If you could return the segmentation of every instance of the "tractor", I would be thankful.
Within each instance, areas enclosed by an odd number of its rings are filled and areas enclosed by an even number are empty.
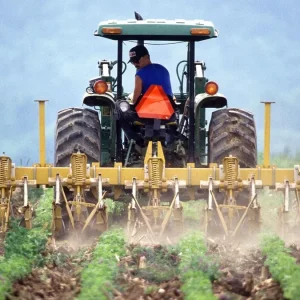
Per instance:
[[[206,235],[217,233],[229,238],[260,230],[260,205],[258,199],[258,190],[266,187],[283,192],[284,197],[280,215],[283,231],[288,232],[290,224],[288,212],[293,209],[290,192],[295,190],[297,215],[299,221],[300,165],[287,169],[270,165],[270,132],[271,102],[265,102],[265,136],[263,165],[257,165],[257,142],[254,115],[240,108],[228,108],[227,98],[218,91],[218,84],[205,78],[206,63],[195,59],[195,43],[218,37],[218,33],[212,22],[201,20],[182,20],[144,19],[135,12],[135,19],[106,21],[99,24],[93,35],[117,42],[116,59],[110,60],[104,59],[98,62],[99,75],[90,80],[84,93],[82,106],[64,109],[58,112],[55,139],[54,164],[46,163],[45,134],[45,100],[39,100],[39,111],[40,161],[31,167],[16,166],[10,156],[0,155],[0,232],[6,231],[11,213],[12,192],[18,188],[23,192],[24,203],[21,210],[24,216],[24,224],[29,230],[32,226],[33,210],[28,191],[29,187],[43,186],[54,189],[52,229],[55,236],[68,232],[83,233],[87,230],[105,231],[108,227],[108,217],[107,202],[108,198],[128,204],[127,229],[129,240],[133,242],[164,242],[180,235],[184,228],[183,201],[205,199],[203,228]],[[130,42],[138,45],[172,43],[174,49],[177,43],[186,43],[187,55],[179,59],[176,70],[179,81],[179,91],[167,96],[160,85],[152,85],[135,103],[131,102],[131,91],[123,87],[127,70],[128,53],[123,54],[123,45]],[[208,109],[213,111],[209,116]]]
[[[196,189],[187,186],[180,178],[181,169],[192,165],[198,168],[206,168],[213,163],[217,165],[222,164],[225,157],[233,161],[235,167],[238,158],[241,167],[249,168],[257,166],[257,156],[255,122],[252,114],[241,109],[227,108],[227,98],[218,92],[218,84],[205,78],[206,62],[195,60],[195,43],[218,37],[218,33],[213,24],[202,20],[191,21],[177,20],[172,21],[162,20],[145,20],[135,12],[135,19],[123,21],[109,21],[100,23],[93,35],[117,41],[117,60],[102,60],[98,62],[99,76],[90,80],[83,98],[83,104],[91,108],[70,108],[59,111],[57,120],[55,152],[55,167],[65,167],[69,165],[70,154],[78,152],[86,154],[87,163],[99,162],[100,167],[113,167],[117,162],[121,166],[132,170],[131,182],[123,189],[116,187],[106,191],[115,199],[129,200],[128,226],[131,233],[142,222],[153,238],[156,234],[162,235],[168,223],[172,223],[174,228],[183,226],[181,200],[195,197]],[[159,41],[167,43],[174,42],[182,42],[187,44],[187,56],[181,59],[176,68],[180,86],[179,91],[170,97],[166,95],[160,86],[151,86],[147,92],[140,97],[138,104],[133,105],[130,101],[130,92],[123,88],[123,80],[127,67],[127,52],[124,59],[123,46],[124,42],[133,40],[139,45]],[[206,108],[214,108],[208,129],[207,130]],[[135,168],[143,168],[145,173],[145,180],[136,177]],[[235,197],[231,195],[225,199],[224,205],[236,205]],[[165,177],[165,167],[170,168],[170,173],[173,179],[170,183]],[[93,202],[93,195],[87,193],[81,197]],[[112,71],[117,67],[117,76],[113,78]],[[185,186],[189,193],[179,192]],[[232,208],[224,208],[230,215]],[[102,223],[108,222],[103,214]],[[184,70],[179,74],[180,64]],[[80,213],[76,221],[80,222]],[[246,204],[250,201],[247,197]],[[214,206],[211,202],[210,209]]]

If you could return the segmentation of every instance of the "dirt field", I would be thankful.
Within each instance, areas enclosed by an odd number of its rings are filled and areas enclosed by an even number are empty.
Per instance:
[[[150,246],[130,245],[126,256],[120,259],[119,266],[119,271],[116,277],[117,287],[114,292],[114,300],[132,299],[185,299],[180,287],[182,283],[176,273],[176,268],[180,260],[179,256],[169,251],[161,245]],[[211,241],[209,245],[209,253],[219,265],[219,279],[213,282],[213,291],[217,299],[255,300],[272,299],[276,300],[284,299],[282,291],[278,283],[272,280],[271,276],[263,265],[264,259],[257,247],[239,247],[235,245],[228,245]],[[12,293],[7,299],[22,299],[26,300],[47,299],[73,299],[80,291],[80,272],[84,264],[88,263],[93,246],[75,251],[71,247],[65,246],[54,250],[49,250],[53,260],[43,268],[34,269],[30,275],[14,284]],[[300,262],[300,247],[291,245],[291,254]]]
[[[157,245],[128,245],[126,255],[118,259],[118,271],[115,277],[114,295],[113,299],[119,300],[152,299],[184,299],[184,295],[181,289],[182,285],[178,271],[178,266],[180,262],[180,255],[165,246]],[[264,258],[261,253],[258,245],[236,244],[225,243],[223,240],[209,239],[207,244],[208,254],[218,266],[218,279],[212,282],[213,292],[217,299],[227,300],[277,300],[284,299],[280,285],[272,279],[271,275],[264,266]],[[11,292],[7,299],[37,300],[42,299],[56,300],[61,299],[74,299],[79,294],[81,289],[80,274],[85,265],[89,263],[95,243],[95,239],[90,239],[84,245],[81,240],[77,244],[71,240],[61,243],[50,243],[47,250],[47,263],[42,267],[33,269],[30,275],[15,282]],[[289,243],[291,254],[300,264],[300,240],[299,242]],[[4,254],[3,240],[4,236],[0,234],[0,257]]]

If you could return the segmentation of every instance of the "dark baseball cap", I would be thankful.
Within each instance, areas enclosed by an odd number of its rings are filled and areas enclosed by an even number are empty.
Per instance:
[[[129,59],[128,63],[131,62],[138,62],[142,56],[143,57],[145,55],[149,55],[149,53],[146,47],[142,45],[138,45],[129,50],[129,55],[130,59]]]

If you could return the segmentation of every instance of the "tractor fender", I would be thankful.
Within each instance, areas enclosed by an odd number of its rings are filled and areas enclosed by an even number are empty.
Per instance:
[[[200,93],[202,94],[197,94],[195,98],[195,114],[199,108],[221,108],[225,106],[227,106],[227,100],[225,96],[223,94],[217,93],[213,95],[210,95],[206,93]]]
[[[83,97],[83,104],[87,105],[88,106],[111,106],[113,109],[115,106],[115,101],[114,94],[109,92],[107,92],[103,94],[88,93],[86,92]]]

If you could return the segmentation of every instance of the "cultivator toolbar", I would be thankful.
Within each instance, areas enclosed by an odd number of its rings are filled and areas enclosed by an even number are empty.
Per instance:
[[[71,157],[70,167],[66,168],[32,166],[34,167],[17,167],[8,156],[0,156],[0,176],[1,202],[0,227],[2,231],[6,230],[11,207],[11,198],[12,192],[17,186],[23,189],[24,199],[23,210],[26,228],[32,228],[32,206],[28,197],[28,187],[44,185],[48,187],[55,187],[53,206],[53,231],[62,230],[63,224],[62,208],[65,207],[72,228],[79,228],[83,231],[92,224],[102,230],[107,229],[107,214],[103,189],[123,189],[132,193],[132,199],[129,205],[128,220],[128,227],[132,236],[136,235],[140,224],[143,223],[153,240],[162,236],[171,218],[175,228],[182,227],[183,222],[181,201],[186,199],[180,199],[183,190],[200,188],[208,191],[205,228],[209,227],[215,213],[218,217],[226,235],[235,235],[246,218],[252,222],[255,226],[259,226],[259,220],[260,208],[256,191],[266,186],[283,192],[283,205],[281,211],[284,224],[288,222],[287,217],[290,210],[290,191],[296,191],[297,204],[299,204],[300,178],[299,165],[291,169],[263,168],[247,169],[239,168],[237,158],[229,157],[224,159],[223,165],[218,166],[214,165],[204,169],[196,168],[191,163],[185,168],[166,168],[160,143],[154,143],[150,142],[144,168],[123,168],[118,162],[112,168],[103,168],[97,163],[90,165],[86,163],[86,155],[81,153],[74,153]],[[84,195],[84,191],[97,191],[97,203],[87,203]],[[139,191],[149,194],[149,203],[144,206],[139,203],[138,198]],[[249,200],[247,205],[240,205],[238,201],[238,195],[248,190]],[[173,199],[166,204],[162,200],[164,193],[173,190]],[[66,197],[65,189],[73,194],[71,200]],[[215,193],[223,196],[223,201],[217,201]],[[241,214],[237,222],[233,220]]]
[[[290,192],[295,191],[297,218],[299,218],[300,169],[298,164],[292,169],[285,169],[267,165],[254,168],[240,168],[238,159],[232,156],[224,158],[223,165],[211,164],[206,168],[196,168],[194,163],[188,163],[185,168],[166,168],[165,163],[165,158],[160,142],[149,142],[143,167],[133,168],[123,167],[121,163],[115,163],[113,167],[103,167],[97,162],[88,165],[86,155],[82,153],[72,153],[69,167],[55,167],[45,163],[45,158],[41,158],[41,162],[31,167],[17,167],[7,155],[0,156],[0,189],[1,193],[0,206],[0,231],[6,231],[9,217],[11,213],[12,192],[18,187],[22,188],[24,199],[22,209],[26,228],[30,229],[32,225],[32,206],[28,197],[28,187],[38,187],[43,185],[54,188],[53,207],[53,233],[58,232],[66,228],[65,220],[67,219],[71,229],[83,232],[89,227],[98,229],[102,231],[107,229],[108,223],[105,199],[105,191],[110,191],[116,201],[121,195],[127,195],[129,199],[128,216],[128,231],[133,240],[141,240],[146,236],[155,241],[162,238],[167,228],[177,232],[183,229],[183,209],[180,201],[187,201],[187,194],[191,199],[195,199],[194,193],[199,189],[207,191],[204,227],[207,234],[214,223],[218,222],[226,236],[235,236],[245,222],[250,224],[249,228],[258,228],[260,223],[260,207],[257,190],[267,186],[271,189],[275,189],[283,192],[283,203],[280,214],[283,228],[287,228],[289,222],[288,217],[291,206]],[[95,202],[87,201],[86,192],[92,192]],[[44,110],[44,102],[40,102],[40,110]],[[44,156],[45,150],[40,151]]]

